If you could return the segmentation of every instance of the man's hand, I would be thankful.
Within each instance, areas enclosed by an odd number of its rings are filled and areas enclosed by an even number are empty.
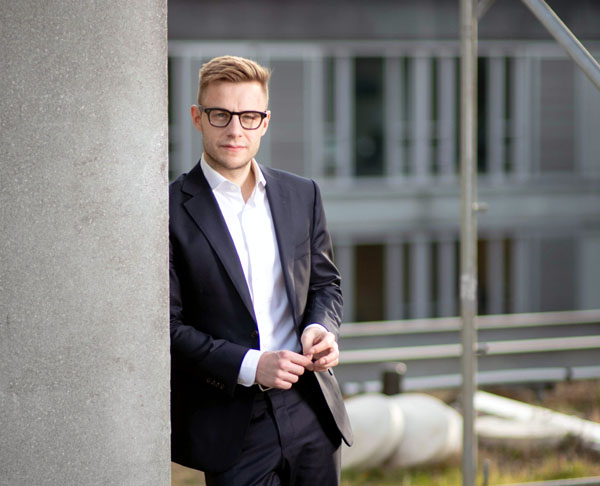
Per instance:
[[[312,371],[324,371],[329,368],[336,366],[339,362],[339,349],[334,334],[319,326],[307,327],[303,333],[301,339],[304,356],[311,360],[310,366],[306,368]]]
[[[298,381],[300,376],[304,373],[305,369],[313,365],[310,358],[288,350],[267,352],[262,354],[257,365],[256,376],[256,382],[261,385],[272,388],[289,389]]]

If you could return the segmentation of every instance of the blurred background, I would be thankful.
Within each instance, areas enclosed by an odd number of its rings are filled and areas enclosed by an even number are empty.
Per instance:
[[[327,0],[321,1],[169,0],[170,170],[172,178],[194,166],[201,154],[201,138],[189,121],[189,106],[195,102],[198,70],[204,62],[217,55],[230,54],[250,57],[274,69],[270,90],[271,124],[257,157],[258,162],[316,179],[322,190],[345,295],[344,321],[363,321],[458,316],[459,230],[459,2],[455,0]],[[490,206],[479,218],[478,270],[480,315],[600,308],[600,94],[519,0],[495,2],[479,24],[478,97],[478,198]],[[549,4],[596,57],[600,54],[600,2],[556,0]]]
[[[258,162],[315,179],[321,186],[338,266],[343,277],[344,321],[360,323],[342,327],[342,362],[336,374],[346,394],[380,389],[381,360],[371,348],[426,345],[442,353],[430,360],[410,357],[404,386],[408,391],[446,387],[445,401],[452,402],[460,382],[458,354],[445,355],[444,345],[458,342],[459,322],[440,319],[459,315],[460,158],[459,0],[304,0],[169,0],[170,178],[192,169],[201,155],[201,137],[190,123],[189,108],[196,98],[198,69],[213,56],[228,54],[246,56],[274,69],[270,89],[271,124],[257,157]],[[600,93],[520,0],[496,1],[479,22],[478,97],[478,198],[490,208],[478,217],[478,310],[482,342],[511,339],[510,346],[520,347],[519,340],[537,338],[528,354],[503,353],[480,360],[480,379],[483,383],[528,382],[531,388],[511,389],[515,397],[571,413],[592,403],[584,417],[598,421],[598,380],[571,384],[570,379],[598,377],[597,350],[590,342],[598,332],[598,312],[584,315],[575,311],[600,308]],[[480,448],[481,458],[492,457],[492,467],[503,471],[502,482],[600,474],[593,466],[576,467],[585,454],[579,447],[563,446],[549,455],[552,472],[544,471],[540,458],[512,453],[506,456]],[[551,0],[547,2],[598,60],[600,56],[600,2],[591,0]],[[430,467],[421,483],[413,476],[376,477],[343,475],[345,484],[459,484],[461,471],[456,467],[433,481]],[[174,466],[174,484],[197,484],[201,474]],[[570,311],[549,317],[534,316],[518,323],[491,315],[549,312]],[[581,340],[560,350],[547,347],[549,342],[581,335]],[[381,320],[400,321],[384,333],[364,323]],[[565,406],[565,397],[579,397],[575,409]],[[562,383],[544,393],[545,380]]]

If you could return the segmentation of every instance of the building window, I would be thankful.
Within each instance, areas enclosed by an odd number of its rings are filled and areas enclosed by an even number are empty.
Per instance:
[[[334,177],[336,174],[336,143],[335,120],[335,69],[334,58],[328,57],[323,59],[324,97],[324,108],[323,112],[324,126],[324,148],[323,175],[326,177]]]
[[[355,246],[355,320],[360,321],[375,321],[384,319],[384,300],[385,296],[384,281],[384,246],[381,244],[363,244]]]
[[[357,177],[372,176],[382,176],[384,172],[383,149],[383,119],[384,115],[383,102],[383,58],[355,58],[355,65],[355,168],[354,172]]]

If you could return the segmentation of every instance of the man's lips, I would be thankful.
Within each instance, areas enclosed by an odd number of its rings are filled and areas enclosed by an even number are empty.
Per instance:
[[[236,151],[238,150],[242,150],[246,148],[247,147],[239,145],[223,144],[225,145],[221,145],[221,147],[227,150],[232,150]]]

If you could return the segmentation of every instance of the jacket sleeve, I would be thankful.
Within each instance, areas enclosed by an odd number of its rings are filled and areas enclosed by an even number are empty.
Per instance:
[[[175,372],[198,379],[203,383],[223,392],[233,395],[237,382],[240,366],[248,348],[234,343],[225,339],[216,339],[198,329],[202,326],[194,326],[190,323],[186,323],[182,292],[180,271],[177,256],[174,252],[174,245],[170,238],[170,329],[172,364]]]
[[[342,317],[342,295],[340,285],[341,281],[338,269],[333,262],[333,254],[331,238],[327,229],[326,219],[321,194],[317,185],[313,180],[314,194],[311,235],[310,270],[309,286],[306,306],[303,319],[303,328],[312,323],[319,323],[335,334],[337,340]]]

